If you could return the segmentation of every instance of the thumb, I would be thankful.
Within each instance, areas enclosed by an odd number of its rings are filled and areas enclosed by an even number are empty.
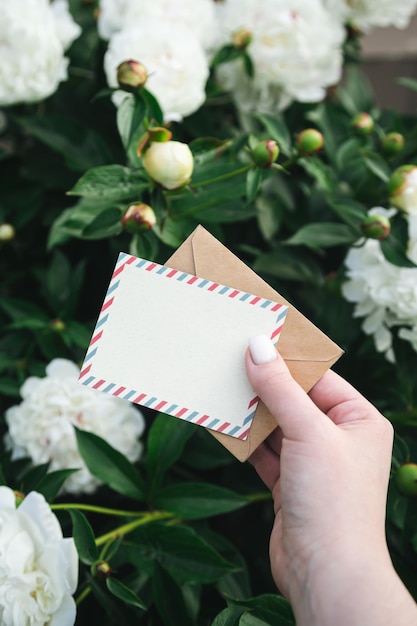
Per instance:
[[[269,338],[265,334],[250,339],[249,348],[246,354],[246,369],[248,378],[253,388],[275,418],[285,437],[289,439],[305,441],[321,432],[324,424],[330,423],[325,416],[293,378],[284,361]]]

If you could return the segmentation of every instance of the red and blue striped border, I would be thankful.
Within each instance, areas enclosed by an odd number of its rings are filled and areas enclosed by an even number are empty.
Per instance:
[[[133,266],[149,272],[154,272],[167,278],[177,280],[220,295],[246,302],[251,305],[257,306],[277,313],[276,324],[270,337],[274,342],[278,341],[288,310],[287,306],[205,279],[200,278],[194,275],[124,253],[120,253],[108,288],[78,380],[81,384],[153,409],[232,436],[242,440],[247,438],[259,399],[257,395],[252,398],[247,407],[248,412],[241,426],[234,426],[229,423],[186,407],[182,407],[169,401],[154,397],[135,389],[129,389],[98,377],[94,376],[91,372],[95,356],[99,347],[100,343],[121,278],[122,273],[126,266]]]

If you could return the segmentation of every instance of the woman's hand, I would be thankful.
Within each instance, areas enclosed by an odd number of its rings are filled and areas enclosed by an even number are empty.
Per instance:
[[[417,608],[393,570],[385,540],[385,512],[393,434],[392,425],[359,392],[333,371],[328,371],[307,395],[296,382],[266,335],[252,339],[246,357],[247,375],[254,389],[280,425],[249,459],[272,492],[276,515],[270,543],[271,569],[278,588],[291,602],[299,624],[342,625],[406,624],[397,617],[391,622],[385,606],[397,600],[408,611],[406,617],[417,623]]]

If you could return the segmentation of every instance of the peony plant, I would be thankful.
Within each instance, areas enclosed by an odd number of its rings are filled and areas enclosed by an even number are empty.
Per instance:
[[[396,433],[387,510],[387,536],[394,562],[411,593],[416,595],[417,539],[415,517],[417,316],[416,113],[382,109],[361,67],[362,34],[383,26],[406,27],[417,6],[416,0],[397,3],[335,0],[222,0],[102,0],[96,1],[1,0],[0,150],[3,174],[0,178],[0,418],[0,622],[6,626],[134,625],[194,626],[295,624],[290,607],[271,581],[266,546],[272,519],[270,495],[249,466],[236,461],[204,429],[79,385],[77,379],[118,253],[122,251],[163,264],[200,223],[343,348],[345,353],[335,367],[393,421]],[[416,81],[401,77],[403,87],[416,91]],[[167,309],[165,318],[175,334],[175,323]]]

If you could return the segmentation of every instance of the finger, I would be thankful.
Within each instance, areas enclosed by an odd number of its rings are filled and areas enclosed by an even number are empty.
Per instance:
[[[320,410],[327,414],[334,423],[339,424],[347,422],[352,422],[359,419],[383,419],[375,407],[344,379],[332,370],[328,370],[309,392],[310,397]]]
[[[265,484],[271,491],[279,478],[280,474],[280,458],[266,442],[263,442],[251,455],[248,460],[255,468],[258,474]]]
[[[249,380],[253,388],[268,408],[277,421],[286,438],[305,441],[322,432],[323,425],[329,423],[324,415],[305,392],[292,377],[284,361],[267,336],[263,335],[250,340],[249,349],[246,354],[246,369]]]

